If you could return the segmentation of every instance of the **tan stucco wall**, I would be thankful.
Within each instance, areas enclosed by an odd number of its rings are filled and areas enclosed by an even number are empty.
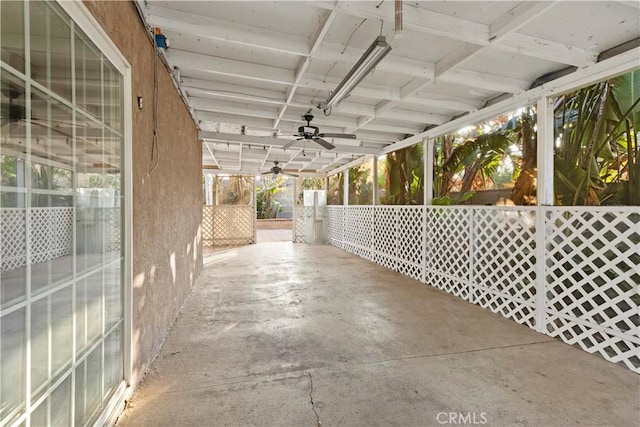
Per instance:
[[[202,155],[196,127],[172,82],[167,68],[158,59],[158,165],[152,173],[153,109],[154,85],[153,62],[154,50],[133,3],[121,1],[84,1],[87,6],[132,67],[133,143],[133,357],[133,386],[137,385],[148,369],[150,363],[158,352],[202,268],[202,260],[200,230],[202,211],[201,169]],[[143,109],[138,109],[137,96],[143,96]]]

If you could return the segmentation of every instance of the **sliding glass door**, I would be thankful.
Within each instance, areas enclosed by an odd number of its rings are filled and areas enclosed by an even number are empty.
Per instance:
[[[123,77],[57,3],[34,1],[2,1],[0,5],[1,27],[1,50],[0,71],[2,112],[0,153],[0,425],[88,425],[96,419],[123,379],[123,335],[124,331],[123,290],[123,123]]]

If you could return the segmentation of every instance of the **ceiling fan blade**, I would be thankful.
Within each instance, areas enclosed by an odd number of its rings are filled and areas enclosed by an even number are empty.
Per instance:
[[[298,177],[299,175],[286,172],[280,173],[283,175],[294,177]]]
[[[295,139],[290,141],[281,148],[284,150],[285,150],[289,148],[299,140],[300,139]]]
[[[327,141],[321,138],[315,137],[316,138],[312,138],[312,140],[326,149],[330,150],[335,148],[336,147]]]
[[[351,139],[355,139],[357,138],[355,134],[350,134],[330,133],[321,133],[317,136],[324,138],[336,138]]]

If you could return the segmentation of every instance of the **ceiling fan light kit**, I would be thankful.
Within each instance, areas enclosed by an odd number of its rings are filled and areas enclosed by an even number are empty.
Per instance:
[[[356,134],[320,133],[319,128],[310,124],[314,116],[308,112],[301,117],[307,122],[306,126],[299,126],[298,131],[297,138],[282,146],[283,150],[285,150],[289,148],[298,141],[303,140],[311,140],[324,148],[330,150],[335,148],[335,146],[322,138],[333,138],[356,139]]]
[[[337,87],[325,102],[320,104],[320,109],[326,110],[340,103],[381,61],[391,50],[391,46],[387,43],[385,36],[378,36],[367,50],[354,66],[347,74]]]

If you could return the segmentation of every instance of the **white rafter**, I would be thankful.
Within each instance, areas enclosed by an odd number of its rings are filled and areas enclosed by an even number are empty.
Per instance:
[[[307,57],[302,62],[302,63],[296,72],[293,84],[288,90],[285,105],[280,110],[277,119],[275,120],[274,127],[277,127],[283,115],[286,111],[294,96],[299,83],[302,77],[305,73],[310,63],[311,58],[318,49],[325,37],[337,15],[334,11],[330,11],[324,18],[324,21],[318,33]]]
[[[575,65],[575,75],[599,66],[598,55],[611,46],[631,46],[631,41],[639,37],[637,12],[640,2],[619,0],[610,2],[595,0],[598,23],[594,26],[587,14],[579,13],[580,4],[560,1],[519,1],[488,6],[479,2],[449,2],[436,13],[428,4],[404,2],[404,37],[387,36],[394,50],[343,101],[324,114],[317,107],[359,59],[373,35],[388,34],[394,19],[394,2],[347,0],[310,1],[292,6],[279,2],[191,3],[187,1],[136,0],[149,27],[160,27],[175,44],[161,51],[191,111],[200,124],[203,142],[204,161],[226,171],[260,171],[275,159],[291,168],[324,172],[342,170],[365,155],[375,155],[412,144],[424,137],[497,111],[497,106],[518,105],[540,91],[529,89],[535,80]],[[331,152],[312,142],[300,141],[287,150],[282,149],[304,123],[300,116],[311,107],[315,117],[311,123],[327,133],[356,133],[356,140],[326,138],[337,146]],[[9,45],[20,42],[10,38]],[[300,156],[303,147],[307,156]],[[623,54],[608,52],[610,56]]]

